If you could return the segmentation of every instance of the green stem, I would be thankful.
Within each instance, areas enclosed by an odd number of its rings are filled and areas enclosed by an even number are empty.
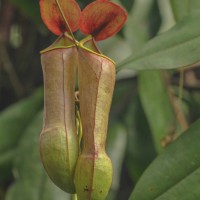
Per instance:
[[[77,194],[73,194],[72,196],[72,200],[79,200],[77,198]]]
[[[182,112],[182,105],[183,93],[184,77],[184,69],[183,66],[180,70],[179,88],[178,95],[178,103],[177,107],[176,120],[176,132],[178,128],[179,123],[181,125],[184,130],[187,126],[187,125],[183,117],[185,115]],[[181,118],[179,117],[182,116]]]

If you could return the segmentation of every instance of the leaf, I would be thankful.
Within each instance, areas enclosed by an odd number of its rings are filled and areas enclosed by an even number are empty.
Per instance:
[[[116,62],[119,62],[123,60],[128,56],[126,55],[130,55],[132,52],[129,46],[129,44],[126,40],[122,38],[118,35],[115,35],[107,40],[101,41],[98,45],[104,54],[108,56],[108,57],[112,59]],[[119,47],[120,45],[120,49]]]
[[[199,185],[200,167],[200,136],[199,132],[200,128],[200,120],[198,120],[184,133],[161,154],[157,157],[154,161],[147,169],[142,176],[135,188],[129,199],[130,200],[175,200],[179,199],[184,200],[197,200],[200,195]]]
[[[192,11],[200,9],[200,1],[198,0],[184,0],[180,1],[174,0],[170,0],[171,4],[174,14],[176,21],[179,21],[180,20],[187,15]]]
[[[118,121],[116,121],[112,120],[109,124],[107,140],[106,142],[107,152],[109,156],[111,159],[113,166],[113,179],[111,189],[107,198],[107,199],[112,200],[110,199],[115,199],[119,188],[120,186],[120,180],[122,167],[125,154],[126,150],[127,139],[127,135],[125,127]]]
[[[184,0],[180,1],[174,0],[170,0],[171,4],[175,19],[177,20],[175,21],[178,21],[182,19],[186,16],[188,15],[189,11],[189,5],[191,1],[192,0]]]
[[[42,108],[43,104],[43,92],[41,88],[40,88],[31,96],[7,108],[3,111],[0,114],[0,153],[4,152],[9,149],[16,145],[24,131],[24,130],[35,114]]]
[[[190,10],[196,10],[200,9],[200,1],[198,0],[190,0],[189,4],[190,2]]]
[[[200,118],[200,95],[199,91],[195,91],[197,92],[192,92],[192,93],[188,102],[190,107],[190,111],[191,113],[192,119],[196,119]]]
[[[39,135],[42,129],[43,113],[44,112],[40,112],[40,113],[36,115],[34,119],[30,125],[26,130],[24,135],[19,144],[19,148],[15,160],[15,174],[18,175],[15,183],[10,187],[6,196],[6,200],[39,200],[37,199],[44,200],[53,200],[57,199],[62,200],[70,200],[69,196],[65,193],[56,187],[47,176],[43,167],[40,161],[39,150],[39,145],[38,141]]]
[[[128,68],[137,70],[156,69],[170,69],[183,67],[200,61],[200,28],[199,24],[200,16],[200,11],[195,11],[197,12],[193,12],[175,25],[172,29],[162,34],[157,36],[144,45],[143,48],[126,59],[118,65],[118,69],[122,68]]]
[[[56,35],[60,35],[65,32],[69,32],[69,28],[73,31],[72,32],[76,31],[79,27],[79,21],[80,13],[81,11],[79,6],[76,2],[75,0],[60,0],[58,1],[64,14],[67,21],[69,25],[69,27],[66,24],[59,10],[55,0],[40,0],[40,8],[41,16],[45,24],[50,31]]]
[[[125,121],[128,134],[127,150],[126,159],[126,164],[131,177],[134,183],[136,183],[140,177],[143,172],[154,158],[155,158],[156,154],[151,135],[151,133],[146,117],[139,98],[139,95],[135,95],[131,100],[132,100],[127,110]]]
[[[140,72],[139,77],[139,91],[142,104],[143,107],[151,130],[153,135],[154,144],[157,151],[158,152],[160,152],[164,149],[161,145],[161,141],[167,134],[171,134],[169,133],[174,130],[176,121],[175,114],[169,98],[167,89],[163,79],[164,78],[163,74],[159,71],[155,71],[144,71]]]
[[[149,17],[151,13],[151,11],[153,7],[154,0],[143,1],[139,0],[135,0],[134,3],[133,9],[132,10],[129,14],[128,20],[124,28],[124,32],[126,39],[127,39],[130,46],[134,52],[134,53],[138,51],[139,47],[140,49],[149,38]]]
[[[115,86],[112,102],[110,114],[110,117],[113,121],[113,119],[121,121],[121,117],[122,119],[126,113],[126,111],[128,108],[131,100],[131,96],[136,89],[136,82],[134,79],[128,78],[130,79],[123,79],[116,81]]]
[[[94,38],[96,41],[103,40],[114,35],[115,34],[120,30],[126,21],[127,17],[127,14],[125,10],[120,6],[112,2],[110,2],[106,0],[98,0],[91,3],[87,6],[85,8],[82,12],[80,19],[80,30],[85,34],[91,34]]]
[[[0,172],[1,170],[0,182],[2,182],[12,176],[13,162],[16,152],[16,148],[17,144],[24,132],[24,130],[28,125],[34,116],[38,111],[38,110],[42,108],[43,102],[43,92],[41,88],[40,88],[31,96],[9,107],[0,114],[0,130],[1,128],[0,135]]]
[[[12,177],[12,173],[13,161],[14,157],[15,159],[16,153],[16,149],[12,149],[8,150],[5,154],[4,152],[0,157],[0,173],[1,171],[0,178],[0,183],[4,183],[4,181],[10,179],[8,178]]]
[[[10,150],[3,154],[0,158],[0,167],[10,162],[14,159],[16,153],[16,149],[10,149]]]
[[[31,19],[36,23],[38,24],[42,23],[40,16],[38,1],[32,0],[11,0],[12,3],[25,15]]]

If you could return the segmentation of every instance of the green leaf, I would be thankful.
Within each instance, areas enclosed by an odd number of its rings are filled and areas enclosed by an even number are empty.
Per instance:
[[[11,1],[16,7],[20,9],[21,12],[36,23],[39,24],[37,23],[42,23],[42,21],[40,17],[39,2],[40,1],[30,0],[11,0]]]
[[[120,186],[120,180],[122,167],[125,154],[127,139],[127,133],[125,127],[118,121],[114,121],[113,119],[109,125],[108,134],[106,144],[106,149],[108,154],[112,161],[113,167],[113,179],[111,189],[107,198],[109,200],[115,199],[119,188]]]
[[[26,127],[30,122],[36,113],[41,109],[42,109],[43,103],[43,90],[40,88],[31,96],[25,99],[20,101],[9,107],[0,113],[0,153],[3,153],[16,145],[24,131]]]
[[[98,44],[103,53],[115,61],[115,62],[119,62],[123,60],[129,55],[131,54],[131,49],[130,49],[128,44],[125,40],[121,38],[117,35],[115,36],[110,38],[99,43]]]
[[[182,18],[186,16],[192,11],[200,9],[200,1],[198,0],[184,0],[180,1],[174,0],[170,0],[171,4],[174,14],[174,16],[177,22],[178,21],[182,19]]]
[[[143,109],[138,94],[131,99],[132,101],[127,111],[125,119],[128,136],[127,150],[126,159],[126,164],[129,172],[134,183],[137,182],[141,175],[153,159],[155,158],[156,154],[151,135],[151,133],[145,114]]]
[[[12,171],[13,161],[16,155],[16,149],[12,149],[8,150],[5,154],[4,152],[0,157],[0,173],[1,171],[0,179],[0,183],[3,183],[6,179],[7,181],[8,177],[12,177]]]
[[[174,15],[174,16],[176,20],[177,21],[181,20],[181,19],[189,14],[190,4],[191,0],[184,0],[180,1],[174,0],[170,0]]]
[[[118,69],[122,68],[128,68],[137,70],[156,69],[171,69],[178,68],[190,65],[199,61],[200,61],[200,28],[199,24],[200,16],[200,10],[192,13],[176,24],[173,28],[166,32],[162,34],[157,36],[144,45],[138,52],[133,54],[118,65]]]
[[[199,185],[200,169],[200,136],[199,132],[200,128],[200,120],[198,120],[185,132],[161,154],[157,157],[154,161],[147,169],[142,176],[135,188],[129,199],[130,200],[191,200],[195,200],[199,199],[200,195]]]
[[[12,160],[13,160],[16,154],[16,149],[10,149],[10,150],[6,152],[6,153],[1,156],[0,157],[0,166],[2,166],[6,164]]]
[[[190,110],[192,118],[192,119],[196,119],[200,118],[200,93],[199,91],[196,91],[192,92],[192,93],[188,102],[189,106],[190,106]]]
[[[189,3],[190,10],[196,10],[200,9],[200,1],[198,0],[190,0]]]
[[[39,135],[42,129],[43,116],[43,112],[38,113],[30,125],[26,130],[24,135],[19,144],[19,149],[18,149],[15,161],[15,174],[17,177],[16,181],[10,188],[6,196],[6,200],[53,200],[59,199],[60,200],[70,200],[70,195],[68,195],[55,186],[47,176],[40,160],[39,151],[39,143],[38,141]]]
[[[113,121],[113,119],[117,120],[121,120],[121,117],[123,117],[130,102],[130,97],[132,93],[135,89],[136,81],[133,79],[124,79],[122,80],[118,80],[116,83],[114,92],[113,97],[111,109],[110,113],[110,117]]]
[[[174,130],[176,121],[175,114],[169,98],[167,89],[163,79],[164,78],[163,74],[159,71],[158,70],[156,71],[143,71],[139,73],[139,91],[141,100],[150,128],[151,129],[155,147],[158,153],[159,152],[160,152],[164,149],[161,145],[161,140],[168,134],[172,131]]]
[[[139,0],[135,0],[133,8],[130,14],[129,15],[128,20],[125,25],[124,30],[124,32],[126,39],[130,45],[131,48],[134,52],[139,50],[138,49],[149,39],[149,18],[150,12],[153,6],[154,0],[143,1]]]

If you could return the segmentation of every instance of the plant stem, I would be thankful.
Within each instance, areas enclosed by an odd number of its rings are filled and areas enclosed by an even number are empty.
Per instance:
[[[73,194],[72,196],[72,200],[79,200],[77,198],[77,194]]]
[[[176,130],[178,126],[178,123],[180,123],[183,129],[186,129],[188,126],[186,121],[184,117],[184,115],[182,109],[182,105],[183,93],[184,77],[184,69],[183,66],[180,70],[179,88],[178,97],[177,111],[176,115],[177,121]]]

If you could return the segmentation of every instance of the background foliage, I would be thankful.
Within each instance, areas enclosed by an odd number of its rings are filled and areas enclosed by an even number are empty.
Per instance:
[[[113,184],[107,200],[119,200],[123,199],[136,200],[197,200],[200,196],[199,178],[200,174],[200,72],[199,64],[200,60],[200,0],[115,0],[113,1],[123,5],[128,11],[129,19],[122,31],[114,37],[98,44],[103,53],[116,61],[118,73],[111,111],[107,142],[107,151],[113,161],[114,169]],[[39,158],[38,138],[41,131],[42,123],[43,97],[43,83],[39,51],[51,44],[56,39],[44,26],[40,17],[38,1],[32,0],[0,0],[0,200],[40,200],[71,199],[70,195],[66,194],[52,184],[44,171]],[[79,1],[82,8],[90,2],[90,0]],[[76,38],[80,39],[84,36],[77,31]]]

